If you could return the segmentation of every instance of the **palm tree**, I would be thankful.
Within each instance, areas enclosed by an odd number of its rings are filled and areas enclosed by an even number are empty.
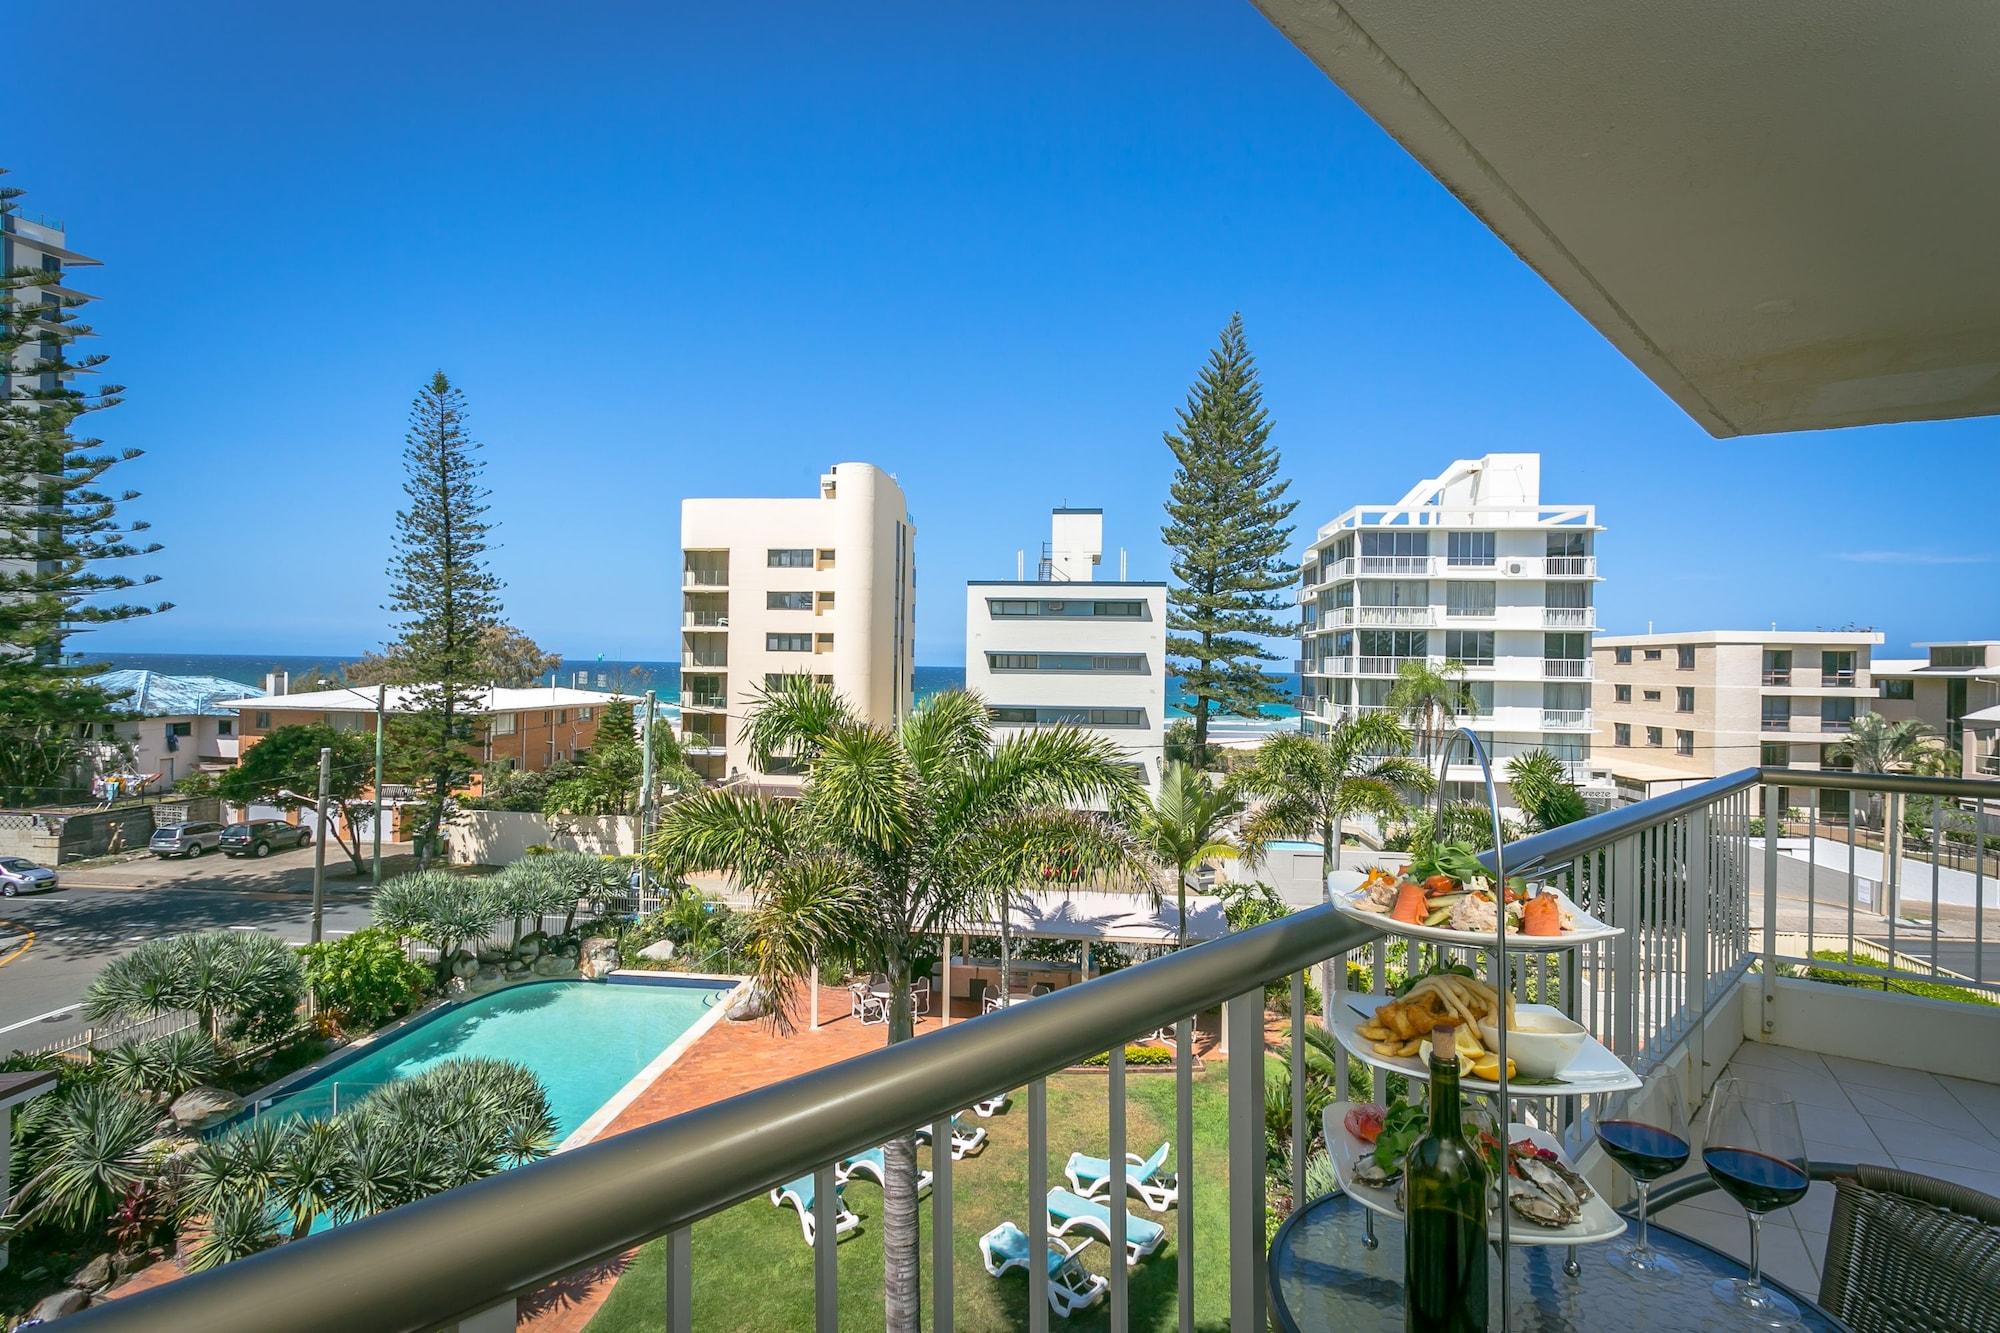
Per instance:
[[[1068,726],[1023,731],[995,744],[985,706],[975,695],[951,691],[928,697],[893,730],[861,720],[830,687],[792,677],[759,692],[744,731],[758,768],[768,770],[782,754],[803,765],[805,777],[796,801],[779,801],[737,788],[710,788],[666,808],[649,851],[657,868],[672,874],[706,870],[728,873],[755,895],[748,928],[757,988],[769,999],[774,1027],[790,1030],[800,987],[821,959],[859,955],[889,979],[887,1039],[892,1044],[912,1037],[911,956],[915,939],[945,934],[993,906],[1042,865],[1114,870],[1133,865],[1132,850],[1106,817],[1077,807],[1093,802],[1117,805],[1132,799],[1135,784],[1117,747]],[[918,1329],[920,1303],[914,1138],[902,1136],[885,1145],[884,1266],[886,1326],[893,1332]]]
[[[1215,783],[1190,765],[1170,763],[1166,768],[1157,797],[1134,804],[1127,819],[1136,841],[1159,866],[1172,871],[1178,900],[1177,948],[1186,948],[1186,901],[1189,876],[1205,861],[1237,858],[1241,849],[1229,836],[1248,807],[1242,788],[1234,782]],[[1153,894],[1157,905],[1160,895],[1156,886]]]
[[[1514,802],[1526,816],[1532,830],[1539,832],[1574,822],[1587,816],[1588,809],[1578,788],[1570,781],[1568,771],[1561,759],[1546,749],[1538,748],[1515,756],[1507,762],[1507,779]]]
[[[1258,848],[1271,838],[1312,838],[1320,843],[1327,873],[1337,869],[1345,819],[1360,814],[1395,815],[1404,808],[1403,792],[1426,793],[1435,785],[1427,766],[1408,757],[1412,737],[1400,722],[1387,713],[1367,713],[1341,719],[1317,737],[1294,732],[1267,738],[1240,779],[1259,804],[1245,826],[1245,841]]]
[[[1877,713],[1861,713],[1853,719],[1847,738],[1829,747],[1828,758],[1863,773],[1887,773],[1904,772],[1936,776],[1952,776],[1961,770],[1959,755],[1928,724],[1916,719],[1893,721]],[[1870,794],[1871,822],[1880,827],[1880,793]]]
[[[1388,706],[1407,720],[1415,735],[1417,752],[1426,762],[1435,761],[1443,739],[1457,717],[1477,711],[1472,687],[1465,680],[1466,668],[1457,660],[1446,660],[1434,667],[1422,659],[1402,662],[1387,698]]]

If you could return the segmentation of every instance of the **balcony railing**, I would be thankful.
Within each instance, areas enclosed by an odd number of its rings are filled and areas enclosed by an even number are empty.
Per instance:
[[[1402,555],[1376,556],[1363,555],[1358,558],[1358,573],[1366,575],[1427,575],[1432,567],[1432,557],[1425,555]]]
[[[1977,771],[1981,773],[2000,775],[2000,753],[1980,757],[1977,766]]]
[[[1575,729],[1589,726],[1589,709],[1543,709],[1542,714],[1542,724],[1545,729]]]
[[[1765,670],[1762,674],[1762,684],[1766,686],[1783,687],[1791,686],[1792,680],[1792,674],[1790,669],[1784,670]]]
[[[1545,676],[1559,678],[1584,678],[1590,676],[1590,664],[1588,658],[1545,658],[1543,664]]]
[[[1543,622],[1545,626],[1555,628],[1582,628],[1590,626],[1592,613],[1591,608],[1545,607],[1543,613]]]
[[[1821,672],[1820,685],[1825,688],[1853,688],[1858,684],[1856,672],[1851,671]]]
[[[680,703],[683,708],[723,711],[727,709],[728,703],[726,694],[706,692],[683,692]]]
[[[1303,1012],[1307,971],[1358,965],[1385,991],[1389,956],[1378,928],[1317,906],[1268,923],[640,1128],[71,1316],[79,1333],[248,1333],[512,1329],[516,1298],[659,1237],[666,1238],[662,1327],[683,1333],[692,1327],[692,1225],[787,1180],[814,1176],[819,1212],[812,1283],[821,1328],[830,1326],[839,1293],[834,1164],[846,1154],[930,1127],[941,1144],[955,1110],[992,1095],[1024,1091],[1027,1148],[1020,1216],[1028,1232],[1027,1327],[1047,1329],[1048,1077],[1104,1052],[1107,1159],[1120,1171],[1127,1146],[1125,1041],[1170,1026],[1177,1046],[1173,1120],[1180,1193],[1172,1258],[1184,1328],[1191,1326],[1196,1275],[1195,1195],[1212,1188],[1226,1196],[1228,1326],[1266,1328],[1265,985],[1288,986],[1294,1014]],[[1484,864],[1559,888],[1623,934],[1549,955],[1520,953],[1512,984],[1517,998],[1549,997],[1629,1065],[1687,1066],[1699,1097],[1734,1047],[1742,1018],[1729,1004],[1738,985],[1760,989],[1763,1031],[1773,1031],[1782,970],[1809,965],[1867,978],[1917,978],[1992,995],[1982,940],[1949,955],[1966,976],[1941,969],[1938,925],[1898,938],[1898,894],[1922,882],[1890,859],[1883,966],[1851,961],[1865,944],[1854,927],[1815,933],[1816,880],[1805,878],[1807,932],[1779,934],[1779,894],[1756,889],[1781,883],[1779,838],[1751,832],[1755,819],[1776,833],[1782,791],[1817,787],[1882,797],[1886,828],[1902,829],[1905,804],[1924,796],[1933,808],[2000,799],[2000,782],[1748,768],[1671,794],[1607,812],[1481,854]],[[1228,1059],[1218,1101],[1228,1166],[1225,1184],[1188,1152],[1194,1136],[1192,1016],[1220,1008]],[[953,1160],[934,1153],[927,1291],[934,1327],[953,1327],[953,1267],[972,1238],[953,1226]],[[1295,1025],[1280,1062],[1290,1077],[1291,1197],[1302,1198],[1309,1134],[1303,1025]],[[1530,1092],[1515,1105],[1578,1151],[1592,1139],[1591,1106],[1564,1100],[1553,1115]],[[1126,1263],[1110,1262],[1110,1328],[1124,1329],[1134,1293]],[[1107,1194],[1111,1255],[1123,1254],[1130,1206],[1122,1178]],[[1812,959],[1813,949],[1845,944],[1849,962]],[[1833,828],[1813,808],[1811,832]]]
[[[1595,561],[1593,556],[1547,556],[1544,561],[1544,574],[1548,577],[1580,577],[1593,575],[1595,571]]]
[[[1766,715],[1761,718],[1761,730],[1768,732],[1780,732],[1789,731],[1791,726],[1791,718],[1787,716],[1776,716]]]
[[[1359,675],[1368,676],[1395,676],[1405,662],[1424,662],[1430,659],[1419,657],[1394,657],[1362,656],[1357,658]]]
[[[710,628],[728,628],[730,618],[725,614],[709,612],[687,612],[684,616],[684,627],[701,629]]]
[[[684,572],[684,587],[726,587],[728,583],[728,575],[726,570],[708,569],[691,569]]]
[[[1360,624],[1370,626],[1420,627],[1431,625],[1434,621],[1432,610],[1427,606],[1363,606],[1358,608]]]
[[[1843,734],[1851,731],[1853,726],[1853,717],[1821,717],[1819,721],[1819,728],[1822,732],[1829,733]]]

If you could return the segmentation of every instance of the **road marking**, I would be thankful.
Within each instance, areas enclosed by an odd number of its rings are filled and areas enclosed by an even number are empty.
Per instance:
[[[35,1017],[17,1022],[0,1029],[1,1034],[71,1012],[81,1006],[79,1001]]]
[[[35,931],[24,929],[25,939],[16,948],[0,957],[0,966],[4,966],[13,961],[31,948],[36,940]]]

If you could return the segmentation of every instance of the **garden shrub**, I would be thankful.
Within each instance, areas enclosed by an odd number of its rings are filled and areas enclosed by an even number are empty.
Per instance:
[[[1173,1049],[1154,1045],[1131,1044],[1125,1047],[1125,1056],[1128,1067],[1170,1067],[1176,1062]],[[1080,1062],[1083,1066],[1096,1067],[1109,1067],[1109,1052],[1100,1052]]]
[[[301,949],[307,984],[322,1011],[331,1011],[348,1031],[369,1031],[411,1010],[431,992],[432,969],[409,959],[395,936],[381,927],[371,927],[340,938]]]

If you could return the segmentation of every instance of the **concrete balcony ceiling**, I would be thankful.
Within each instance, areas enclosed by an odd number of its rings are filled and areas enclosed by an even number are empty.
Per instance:
[[[2000,89],[2000,7],[1983,0],[1941,0],[1905,5],[1839,0],[1803,7],[1702,0],[1671,4],[1572,5],[1536,0],[1478,6],[1384,0],[1255,0],[1273,23],[1679,405],[1715,436],[1976,416],[2000,411],[2000,249],[1991,242],[2000,207],[2000,154],[1992,146]]]

